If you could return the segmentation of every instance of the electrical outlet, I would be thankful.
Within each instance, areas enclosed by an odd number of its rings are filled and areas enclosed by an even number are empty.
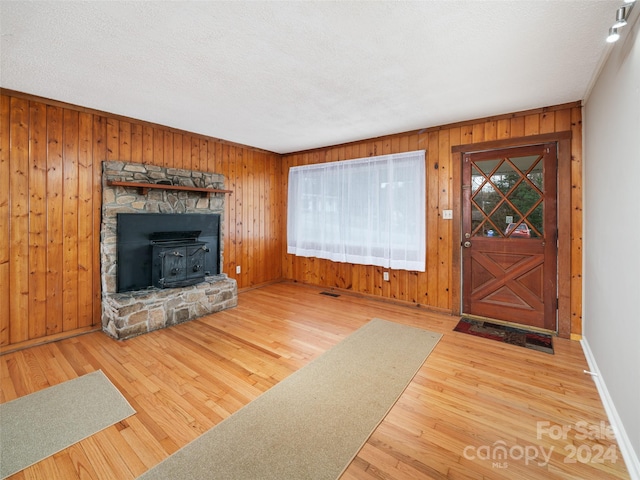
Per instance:
[[[385,281],[389,281],[389,273],[388,271],[384,271],[383,274],[383,280]]]
[[[239,265],[237,266],[236,267],[236,274],[241,274],[241,266]]]

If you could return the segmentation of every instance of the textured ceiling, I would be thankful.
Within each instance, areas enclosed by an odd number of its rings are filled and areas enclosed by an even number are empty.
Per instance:
[[[433,1],[414,2],[316,2],[96,2],[0,2],[1,63],[0,82],[2,87],[284,153],[583,99],[608,49],[604,39],[620,2],[615,0]]]

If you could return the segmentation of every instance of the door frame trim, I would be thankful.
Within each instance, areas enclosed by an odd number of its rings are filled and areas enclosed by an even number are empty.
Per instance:
[[[557,274],[558,306],[557,328],[559,337],[570,338],[571,330],[570,300],[571,296],[571,189],[571,131],[562,132],[453,146],[451,150],[452,160],[452,207],[455,221],[452,226],[452,239],[453,243],[451,264],[452,268],[452,314],[459,315],[462,310],[462,206],[462,163],[464,155],[483,151],[548,143],[557,143],[557,221],[558,243]]]

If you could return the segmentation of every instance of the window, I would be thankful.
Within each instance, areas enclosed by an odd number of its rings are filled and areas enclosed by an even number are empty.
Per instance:
[[[295,255],[328,259],[333,261],[372,265],[395,269],[425,271],[425,205],[426,201],[425,184],[425,150],[344,161],[293,167],[289,170],[287,232],[287,252]]]

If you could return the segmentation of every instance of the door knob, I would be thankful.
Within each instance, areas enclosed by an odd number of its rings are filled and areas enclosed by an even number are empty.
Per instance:
[[[471,242],[467,241],[466,240],[463,244],[463,245],[465,248],[469,248],[471,246]]]

